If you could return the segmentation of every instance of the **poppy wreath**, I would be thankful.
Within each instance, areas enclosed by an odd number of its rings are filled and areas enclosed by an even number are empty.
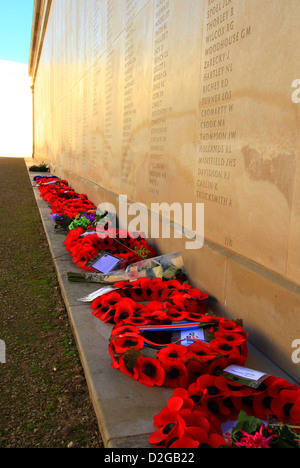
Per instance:
[[[133,263],[141,261],[140,250],[144,254],[143,258],[151,258],[156,256],[156,251],[147,243],[146,239],[139,234],[134,235],[123,231],[117,230],[111,227],[105,230],[102,226],[97,226],[97,233],[82,237],[82,234],[87,231],[82,228],[73,229],[68,234],[64,243],[67,250],[78,267],[86,271],[96,271],[88,265],[88,262],[94,259],[97,255],[103,251],[108,252],[121,260],[122,264],[120,268],[124,268]]]
[[[105,230],[102,226],[97,226],[97,233],[85,237],[81,237],[83,233],[89,230],[81,228],[73,229],[69,232],[64,243],[68,251],[79,268],[89,271],[94,272],[95,270],[86,264],[93,259],[102,251],[110,252],[122,261],[120,268],[123,268],[142,259],[156,257],[156,252],[147,242],[142,235],[138,233],[134,235],[125,231],[118,230],[110,228]],[[41,178],[37,179],[41,197],[46,201],[50,203],[52,214],[66,218],[68,220],[74,220],[78,215],[86,213],[96,213],[97,207],[91,202],[87,198],[85,194],[79,194],[70,188],[66,180],[61,180],[54,177],[55,184],[47,184],[53,180],[46,178]]]
[[[197,322],[183,322],[177,324],[153,326],[132,326],[122,323],[115,325],[112,331],[109,347],[109,352],[113,361],[112,367],[119,370],[148,387],[163,386],[170,388],[180,387],[185,388],[197,380],[199,375],[210,373],[234,363],[242,366],[247,358],[247,336],[241,326],[221,318],[203,315]],[[174,342],[170,333],[184,329],[195,334],[183,339],[179,333]],[[201,327],[205,327],[208,331],[205,342],[196,338],[198,332]]]
[[[55,214],[71,218],[72,219],[76,218],[79,214],[94,211],[96,211],[96,208],[94,204],[88,200],[83,198],[83,196],[79,196],[78,199],[71,199],[60,201],[62,200],[57,200],[51,204],[52,214]]]
[[[47,201],[51,203],[57,199],[59,197],[63,197],[64,195],[63,194],[72,190],[68,185],[67,181],[58,179],[57,178],[49,179],[45,179],[43,178],[38,181],[39,185],[38,190],[39,188],[40,195],[43,199],[43,200]],[[52,184],[50,182],[56,182]]]
[[[49,175],[48,176],[44,175],[42,176],[36,176],[32,179],[37,183],[50,182],[50,181],[59,180],[59,178],[57,176]]]
[[[226,446],[232,446],[228,436],[223,434],[222,424],[231,421],[236,421],[240,412],[244,412],[248,415],[253,416],[263,421],[270,420],[270,426],[262,425],[260,433],[255,436],[243,437],[243,441],[238,446],[249,448],[276,448],[278,434],[271,430],[272,424],[280,423],[284,425],[299,426],[300,420],[300,388],[283,379],[272,376],[267,377],[257,388],[252,388],[229,379],[223,375],[203,374],[186,389],[182,388],[175,389],[165,408],[153,418],[155,430],[149,437],[149,444],[161,448],[218,448]],[[294,431],[299,434],[299,428]]]
[[[86,195],[77,193],[70,187],[68,185],[67,181],[54,178],[47,179],[41,178],[43,179],[38,179],[40,195],[45,201],[49,202],[53,214],[57,214],[63,216],[67,216],[71,218],[76,216],[80,213],[89,210],[96,210],[96,206],[88,200]],[[55,184],[47,184],[52,181],[55,181]]]
[[[158,324],[168,324],[185,320],[192,321],[200,320],[203,315],[207,314],[208,310],[206,301],[210,296],[198,289],[174,279],[170,280],[165,280],[161,278],[149,279],[151,278],[140,278],[131,282],[121,281],[114,284],[115,290],[95,298],[91,304],[91,308],[94,316],[105,322],[112,323],[121,323],[133,325]]]

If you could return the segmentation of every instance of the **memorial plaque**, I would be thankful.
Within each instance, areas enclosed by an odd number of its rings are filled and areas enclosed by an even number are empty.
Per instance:
[[[291,45],[296,41],[297,33],[295,18],[290,12],[300,8],[297,2],[278,2],[275,7],[272,1],[253,1],[239,2],[231,0],[218,1],[206,0],[203,15],[203,35],[198,116],[197,173],[195,188],[197,200],[205,203],[205,235],[211,240],[285,275],[288,252],[290,218],[292,209],[295,172],[299,160],[297,132],[299,128],[297,116],[298,111],[292,103],[290,87],[293,79],[297,75],[298,51]],[[259,21],[257,11],[268,21]],[[281,24],[283,17],[285,25],[284,31]],[[285,54],[283,50],[290,50],[290,55]],[[280,57],[280,68],[276,59]],[[277,38],[274,42],[274,30]]]
[[[167,0],[156,0],[155,5],[153,36],[152,81],[151,98],[149,172],[148,193],[139,193],[145,202],[150,200],[171,203],[175,201],[193,201],[192,189],[194,177],[195,141],[195,120],[198,91],[198,84],[195,79],[198,75],[199,43],[201,39],[201,30],[199,26],[203,2],[195,1],[189,2],[190,9],[180,2],[171,2]],[[176,180],[176,191],[172,189]]]
[[[116,194],[125,194],[130,200],[150,205],[157,202],[205,203],[205,238],[294,280],[299,276],[299,195],[297,191],[299,176],[299,106],[292,99],[292,84],[298,77],[299,52],[297,48],[299,4],[296,0],[281,2],[251,0],[151,0],[88,0],[81,2],[53,2],[35,90],[43,104],[36,103],[36,147],[50,155],[56,163]],[[54,131],[55,151],[51,142]],[[40,89],[43,83],[47,92]]]
[[[79,185],[81,191],[95,196],[94,202],[105,201],[115,203],[119,195],[126,195],[129,202],[136,202],[182,226],[185,219],[178,220],[173,209],[163,211],[162,206],[204,204],[204,248],[194,252],[188,252],[182,239],[157,239],[159,250],[184,250],[185,263],[196,284],[221,299],[235,317],[244,309],[244,318],[253,320],[247,306],[252,284],[267,284],[266,304],[271,310],[276,302],[270,299],[280,285],[287,299],[290,317],[294,317],[294,304],[298,303],[300,279],[300,69],[299,32],[300,0],[52,0],[47,26],[35,25],[37,34],[45,33],[39,61],[35,55],[31,68],[34,86],[35,126],[34,131],[35,155],[38,160],[49,161],[55,173]],[[263,317],[264,302],[252,298],[259,315]],[[284,336],[292,338],[294,331],[292,327]],[[278,306],[271,313],[279,317]],[[283,346],[290,346],[283,337]]]

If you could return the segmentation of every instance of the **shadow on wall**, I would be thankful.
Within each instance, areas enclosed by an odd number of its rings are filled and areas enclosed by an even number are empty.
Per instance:
[[[9,157],[30,157],[32,154],[32,107],[31,80],[28,74],[28,65],[14,62],[0,61],[0,156]]]

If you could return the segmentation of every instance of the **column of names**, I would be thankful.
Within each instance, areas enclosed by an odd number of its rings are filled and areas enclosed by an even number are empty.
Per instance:
[[[135,185],[133,161],[132,154],[134,142],[133,132],[134,124],[134,118],[137,112],[137,107],[135,101],[135,95],[134,91],[136,70],[136,59],[134,39],[135,27],[134,19],[136,11],[137,1],[135,0],[126,0],[125,13],[126,26],[124,36],[125,42],[124,46],[125,48],[124,79],[124,90],[123,113],[123,133],[122,156],[121,183],[134,186]]]
[[[196,196],[200,202],[217,204],[230,209],[233,203],[230,192],[227,188],[236,164],[236,158],[233,154],[233,146],[236,136],[236,129],[231,127],[231,115],[234,111],[234,92],[231,86],[231,78],[234,67],[232,49],[238,38],[235,28],[235,17],[234,0],[207,0],[207,7],[204,12],[203,56],[200,83],[200,97],[198,147],[197,156]]]
[[[167,121],[168,117],[172,112],[172,107],[168,101],[167,93],[168,75],[169,49],[169,45],[168,40],[171,9],[169,0],[157,0],[155,5],[153,49],[152,91],[151,130],[150,128],[151,135],[149,159],[149,181],[148,192],[156,195],[160,195],[160,185],[167,180],[167,173],[165,159],[166,144],[168,135],[168,128]]]

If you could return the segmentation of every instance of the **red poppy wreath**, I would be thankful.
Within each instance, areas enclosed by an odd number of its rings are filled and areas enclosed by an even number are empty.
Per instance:
[[[182,388],[175,389],[166,407],[154,417],[154,425],[157,429],[149,437],[150,444],[160,448],[258,448],[299,448],[300,434],[300,388],[283,379],[272,376],[268,376],[255,388],[234,381],[222,375],[214,375],[204,374],[186,389]],[[229,421],[240,422],[232,432],[226,430],[226,424],[235,425]]]
[[[95,271],[89,264],[96,256],[102,252],[108,252],[120,259],[121,263],[120,268],[124,268],[129,265],[141,261],[140,251],[144,253],[144,258],[151,258],[156,256],[156,252],[147,242],[145,238],[140,235],[134,235],[128,232],[118,230],[111,228],[104,230],[102,226],[99,226],[96,233],[91,233],[85,237],[81,235],[87,231],[81,228],[72,229],[68,234],[64,243],[66,249],[72,257],[73,261],[77,266],[85,271]]]
[[[91,307],[94,316],[105,322],[135,325],[152,324],[169,324],[175,321],[197,321],[208,312],[206,301],[209,297],[206,293],[188,284],[183,284],[177,280],[164,280],[161,278],[149,279],[151,278],[140,278],[131,282],[121,281],[114,284],[115,290],[98,297],[92,302]]]
[[[155,325],[133,326],[122,323],[115,325],[112,331],[109,347],[109,351],[113,360],[112,367],[119,370],[145,385],[150,387],[157,386],[163,386],[171,388],[181,387],[185,388],[197,379],[199,375],[210,373],[234,363],[241,365],[245,363],[247,356],[247,336],[241,326],[232,321],[217,317],[203,315],[196,321],[182,322],[165,325]]]

